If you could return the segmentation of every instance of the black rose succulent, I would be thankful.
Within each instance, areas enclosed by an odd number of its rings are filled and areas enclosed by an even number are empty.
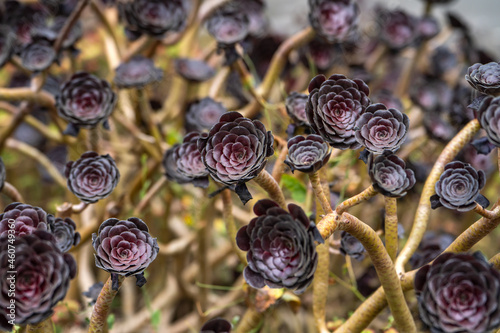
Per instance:
[[[9,225],[9,220],[15,220],[15,236],[21,236],[31,234],[36,230],[42,230],[47,231],[49,227],[48,224],[48,215],[41,207],[34,207],[30,205],[17,202],[14,202],[5,207],[4,212],[0,216],[0,237],[8,235]]]
[[[201,60],[192,59],[186,58],[179,58],[174,61],[174,67],[177,73],[185,79],[194,82],[202,82],[211,79],[215,74],[215,70],[205,62]]]
[[[331,68],[335,63],[339,61],[339,51],[341,55],[342,52],[339,47],[340,44],[334,44],[330,43],[319,37],[316,37],[306,45],[303,49],[303,54],[301,59],[305,66],[309,67],[311,60],[314,64],[319,72],[324,72]]]
[[[91,74],[80,72],[75,74],[61,86],[60,92],[56,98],[56,105],[60,116],[70,123],[66,131],[70,134],[76,135],[79,127],[90,128],[96,127],[101,121],[106,128],[107,120],[114,109],[117,99],[116,94],[112,91],[109,83]]]
[[[437,35],[440,31],[440,27],[438,22],[435,17],[429,16],[424,16],[418,20],[417,26],[418,36],[419,40],[427,40],[431,39]]]
[[[376,93],[372,94],[370,98],[373,103],[379,103],[384,104],[387,108],[391,108],[399,110],[403,110],[404,106],[401,100],[397,97],[390,91],[386,89],[381,89],[383,90],[378,90]]]
[[[85,203],[94,203],[101,199],[105,198],[110,195],[116,186],[120,178],[120,174],[115,162],[109,154],[105,155],[99,155],[95,152],[90,151],[85,153],[76,161],[71,161],[66,164],[65,175],[68,178],[67,183],[69,190]]]
[[[305,108],[306,110],[308,95],[296,92],[292,92],[286,99],[285,105],[286,107],[287,113],[294,122],[300,125],[306,124],[308,123]]]
[[[251,120],[244,117],[238,112],[226,112],[219,120],[208,133],[208,137],[198,139],[198,148],[201,153],[201,158],[207,169],[213,179],[228,186],[232,186],[237,185],[235,189],[237,193],[244,193],[247,199],[243,198],[242,201],[248,200],[248,192],[245,183],[255,177],[261,172],[265,165],[268,157],[274,154],[273,146],[274,138],[269,130],[267,132],[264,126],[259,120]]]
[[[500,94],[500,63],[490,62],[491,63],[483,64],[477,63],[472,66],[468,68],[467,74],[465,76],[466,80],[473,88],[482,93],[494,96]]]
[[[35,72],[43,71],[44,70],[51,66],[54,61],[56,61],[56,53],[53,47],[52,42],[46,39],[42,38],[38,38],[33,40],[27,45],[23,49],[20,54],[22,65],[25,68],[30,71]]]
[[[226,320],[221,318],[215,318],[205,323],[202,327],[200,333],[230,333],[232,328],[230,323]]]
[[[66,22],[67,18],[66,16],[57,16],[55,17],[49,16],[34,26],[30,31],[32,39],[36,39],[41,38],[49,41],[53,43],[55,42],[60,32],[64,26]],[[65,49],[75,50],[75,43],[82,37],[83,31],[82,26],[78,20],[72,27],[67,35],[63,41],[61,47]]]
[[[24,325],[40,323],[51,315],[53,307],[66,296],[70,281],[76,275],[76,263],[71,255],[62,253],[55,243],[54,237],[46,231],[38,230],[32,233],[16,237],[11,244],[4,235],[0,237],[0,274],[3,278],[0,282],[0,328],[10,331],[13,327],[7,323],[13,319],[17,325]],[[15,255],[14,268],[10,267],[8,250],[11,246],[15,246]],[[8,291],[11,283],[15,283],[15,296],[8,296]],[[16,271],[15,280],[9,279],[11,271]],[[11,311],[8,306],[12,307],[11,299],[15,300],[15,310]]]
[[[434,113],[441,112],[449,108],[449,106],[453,97],[453,92],[445,81],[431,77],[422,77],[415,82],[410,89],[410,97],[413,102],[424,110]]]
[[[444,232],[436,233],[428,230],[425,234],[415,253],[412,256],[409,261],[412,268],[415,269],[422,267],[424,265],[429,263],[437,257],[454,241],[455,237],[452,235]]]
[[[410,169],[406,169],[406,165],[404,161],[389,151],[384,151],[383,154],[375,158],[372,155],[369,162],[369,174],[375,189],[376,190],[385,196],[392,197],[400,197],[405,196],[407,192],[414,186],[415,182],[414,172]]]
[[[254,288],[261,288],[266,285],[272,288],[284,288],[293,289],[295,293],[302,293],[311,284],[317,264],[317,257],[315,240],[322,243],[323,239],[314,225],[299,206],[292,204],[288,205],[288,212],[269,199],[265,199],[257,202],[254,207],[254,211],[257,217],[251,220],[249,224],[238,231],[236,239],[237,244],[240,249],[247,252],[248,265],[245,269],[243,274],[248,284]]]
[[[339,250],[344,256],[348,255],[355,259],[359,261],[363,260],[365,256],[365,249],[361,242],[356,238],[350,234],[345,231],[341,231],[341,241]]]
[[[485,185],[485,175],[483,170],[476,171],[470,164],[457,161],[453,161],[446,165],[443,172],[440,177],[435,186],[436,194],[431,197],[431,203],[433,209],[443,206],[447,208],[463,212],[473,210],[476,206],[476,202],[486,206],[488,205],[487,199],[482,196],[479,192]]]
[[[296,170],[306,173],[312,173],[316,172],[324,165],[328,162],[331,152],[327,143],[325,143],[321,136],[312,134],[305,137],[299,135],[294,137],[288,141],[288,153],[284,162],[291,168],[292,172]]]
[[[431,67],[431,74],[437,77],[441,77],[442,76],[457,66],[458,60],[457,54],[451,51],[448,47],[440,46],[432,53],[430,65]]]
[[[192,183],[196,186],[204,188],[208,187],[209,182],[208,177],[209,174],[201,159],[200,153],[197,147],[197,142],[199,138],[204,138],[208,135],[205,133],[191,132],[185,136],[182,144],[178,144],[166,151],[163,160],[163,165],[166,172],[167,179],[174,181],[180,184],[188,183]]]
[[[132,217],[127,220],[120,220],[115,218],[111,218],[103,222],[99,228],[98,233],[92,234],[92,244],[96,252],[95,257],[96,266],[112,274],[113,282],[113,289],[117,289],[118,286],[114,276],[121,275],[126,277],[135,275],[137,279],[137,285],[142,287],[146,282],[143,272],[156,257],[159,251],[157,240],[150,235],[147,225],[138,218]]]
[[[311,82],[309,86],[309,93],[306,109],[306,113],[308,121],[313,130],[320,135],[332,146],[339,149],[358,149],[361,145],[355,140],[355,123],[359,117],[370,103],[368,86],[361,80],[357,79],[353,80],[346,78],[344,75],[336,74],[331,76],[327,80],[325,76],[321,75],[316,76]]]
[[[161,69],[156,67],[151,59],[141,56],[135,56],[127,62],[119,65],[115,71],[114,83],[120,88],[141,88],[151,83],[160,81],[163,77],[163,73]]]
[[[438,257],[432,264],[422,267],[416,274],[414,283],[418,301],[420,318],[434,333],[460,333],[491,332],[500,325],[500,308],[499,304],[500,294],[500,272],[490,265],[480,253],[471,254],[463,253],[445,253]]]
[[[360,116],[356,123],[357,130],[355,133],[356,140],[370,152],[381,154],[384,150],[397,151],[406,139],[409,128],[409,119],[407,115],[395,109],[388,109],[382,104],[373,104],[366,109],[365,113]]]
[[[206,24],[208,32],[215,38],[219,46],[226,47],[232,46],[246,38],[249,32],[250,26],[249,19],[241,3],[234,2],[230,2],[221,6],[207,19]]]
[[[265,4],[263,0],[236,0],[244,10],[247,16],[249,21],[249,25],[248,29],[249,35],[255,37],[260,38],[264,36],[266,32],[268,26],[268,22],[265,16],[264,12],[265,8]]]
[[[227,109],[221,103],[216,101],[209,97],[206,97],[202,99],[189,104],[185,114],[185,126],[187,131],[197,131],[201,132],[210,130],[218,121],[223,114],[227,112]]]
[[[482,128],[486,131],[488,139],[491,143],[500,148],[500,97],[494,98],[490,96],[484,99],[483,99],[478,110],[477,114]]]
[[[12,54],[14,50],[15,42],[15,35],[9,27],[4,25],[0,25],[0,68],[2,68],[8,60],[10,60]]]
[[[68,252],[72,246],[76,246],[80,242],[81,236],[76,230],[76,224],[72,219],[68,218],[53,218],[50,214],[49,222],[50,232],[54,235],[56,243],[61,252]]]
[[[342,42],[349,38],[357,28],[359,17],[359,9],[356,2],[351,0],[309,0],[309,20],[312,26],[315,30],[317,34],[330,42]]]
[[[135,0],[133,1],[128,0],[117,3],[121,18],[125,21],[127,31],[132,35],[136,37],[142,34],[146,34],[158,38],[163,38],[166,33],[171,32],[177,32],[182,30],[185,26],[189,12],[190,6],[190,1],[184,0],[172,0],[168,1],[162,0]]]
[[[380,33],[380,37],[383,43],[387,45],[390,49],[397,51],[406,47],[413,43],[419,35],[417,19],[403,10],[388,10],[380,9],[379,13],[381,29]]]

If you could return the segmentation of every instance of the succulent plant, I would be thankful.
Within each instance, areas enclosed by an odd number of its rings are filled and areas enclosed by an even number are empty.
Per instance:
[[[348,255],[357,260],[360,261],[364,259],[366,250],[360,241],[349,233],[345,231],[341,231],[341,241],[339,250],[344,256]]]
[[[373,186],[377,191],[385,196],[398,198],[406,195],[409,190],[414,186],[415,182],[414,172],[410,169],[406,169],[406,165],[404,161],[389,151],[384,151],[383,154],[375,158],[371,156],[368,167],[369,169],[369,174],[373,184]]]
[[[219,119],[227,110],[221,103],[216,101],[209,97],[205,97],[192,103],[190,103],[185,113],[185,127],[188,132],[192,131],[196,131],[200,132],[204,131],[208,131],[217,123]]]
[[[380,37],[383,43],[390,49],[397,51],[413,44],[419,35],[418,26],[418,20],[410,14],[401,9],[391,10],[380,9],[378,15],[380,19]]]
[[[248,35],[250,27],[250,22],[242,4],[235,2],[229,2],[219,7],[206,21],[206,24],[209,34],[213,36],[219,45],[223,47],[229,47],[243,40]]]
[[[340,74],[334,74],[327,79],[322,75],[315,76],[309,86],[309,93],[306,109],[306,113],[308,121],[313,130],[334,148],[343,149],[358,149],[361,145],[355,140],[355,123],[370,103],[368,86],[361,80],[356,79],[352,80]]]
[[[65,175],[68,178],[67,183],[68,189],[82,201],[88,203],[94,203],[110,195],[116,186],[120,178],[120,174],[115,162],[109,154],[105,155],[99,155],[95,152],[90,151],[85,153],[76,161],[71,161],[66,164]]]
[[[204,188],[208,187],[209,182],[208,177],[209,173],[206,168],[201,159],[200,153],[197,147],[197,142],[199,138],[204,138],[208,135],[205,133],[191,132],[185,136],[182,144],[178,144],[166,151],[163,160],[163,165],[166,172],[167,179],[174,181],[180,184],[189,183],[193,183],[195,186]]]
[[[355,133],[356,140],[370,152],[381,154],[384,150],[397,151],[404,142],[408,134],[409,128],[409,119],[407,115],[395,109],[388,109],[382,104],[374,104],[366,108],[364,115],[363,113],[356,122],[357,131]]]
[[[321,136],[312,134],[305,137],[299,135],[294,137],[288,141],[288,153],[284,162],[290,167],[292,171],[297,170],[306,173],[312,173],[316,172],[324,165],[328,162],[331,152],[331,151],[327,143],[325,143]]]
[[[81,238],[80,234],[76,230],[76,224],[72,219],[67,217],[63,219],[58,217],[59,218],[55,218],[49,214],[49,225],[51,234],[53,234],[55,238],[56,244],[61,251],[62,252],[67,252],[74,246],[78,245]]]
[[[161,69],[154,66],[154,62],[150,59],[142,56],[135,56],[127,62],[119,65],[115,71],[114,83],[120,88],[141,88],[154,82],[159,82],[163,77],[163,73]]]
[[[477,113],[481,126],[486,132],[489,141],[496,146],[500,148],[500,97],[494,98],[490,96],[483,99],[480,105]]]
[[[0,298],[0,329],[10,331],[13,327],[7,323],[12,320],[18,325],[24,325],[40,323],[53,313],[53,307],[64,298],[68,290],[70,281],[76,274],[76,263],[71,255],[62,253],[57,246],[53,235],[46,231],[36,229],[33,233],[15,237],[12,241],[5,236],[0,236],[0,274],[3,278],[0,284],[1,291]],[[9,263],[8,247],[15,247],[15,260]],[[15,284],[15,292],[9,293],[10,287],[11,282]],[[10,310],[12,306],[12,300],[14,300],[14,314]],[[12,271],[16,272],[13,276]]]
[[[216,318],[206,322],[202,327],[200,333],[230,333],[232,328],[230,323],[226,320],[221,318]]]
[[[14,202],[5,207],[4,212],[0,216],[0,237],[8,235],[9,225],[9,220],[14,220],[15,229],[15,236],[21,236],[31,234],[35,231],[38,230],[48,231],[49,228],[48,223],[48,215],[41,207],[34,207],[30,205],[17,202]]]
[[[292,92],[286,99],[285,104],[287,112],[291,119],[299,125],[304,125],[308,123],[305,108],[306,110],[308,95],[296,92]]]
[[[351,0],[309,0],[309,20],[311,25],[319,36],[330,42],[343,42],[352,36],[355,31],[356,31],[359,19],[359,9],[357,3]]]
[[[425,234],[416,251],[412,256],[409,261],[412,268],[415,269],[422,267],[424,265],[429,263],[441,254],[454,241],[455,237],[448,233],[442,232],[438,233],[431,231],[425,232]]]
[[[42,38],[37,38],[24,47],[20,54],[22,66],[28,70],[33,72],[37,72],[42,71],[46,69],[52,65],[56,59],[56,53],[51,42],[46,39]]]
[[[96,252],[95,257],[96,266],[112,274],[113,284],[113,290],[118,288],[118,281],[114,278],[113,274],[127,277],[135,275],[137,279],[137,285],[140,287],[146,283],[143,272],[151,263],[156,257],[159,251],[157,240],[150,235],[147,225],[138,218],[132,217],[127,220],[121,220],[114,218],[108,219],[101,224],[97,233],[92,233],[92,244]]]
[[[312,282],[318,259],[315,241],[323,243],[323,239],[314,225],[299,206],[292,204],[288,204],[288,211],[280,208],[278,204],[268,199],[257,201],[253,209],[257,217],[251,220],[249,224],[238,231],[236,241],[239,248],[247,253],[248,266],[244,270],[243,274],[248,284],[254,288],[261,288],[265,286],[272,288],[286,288],[291,289],[298,294],[302,293]]]
[[[478,192],[485,186],[485,173],[481,170],[477,171],[469,164],[458,161],[454,161],[447,164],[444,168],[444,170],[435,186],[436,194],[431,197],[432,208],[435,209],[441,206],[451,209],[463,212],[473,210],[476,206],[476,202],[484,206],[489,205],[489,201]]]
[[[198,148],[201,154],[201,158],[207,169],[211,177],[218,182],[222,183],[229,186],[236,186],[235,191],[244,202],[248,201],[251,197],[245,184],[248,181],[256,177],[264,168],[268,157],[274,154],[273,146],[274,138],[271,132],[266,130],[263,124],[257,120],[251,120],[244,117],[238,112],[228,112],[220,117],[219,122],[212,127],[207,137],[203,137],[198,140]]]
[[[211,79],[215,74],[215,70],[205,62],[201,60],[192,59],[186,58],[179,58],[174,61],[174,66],[177,73],[185,79],[194,82],[202,82]]]
[[[158,38],[163,38],[166,33],[178,32],[184,29],[190,9],[190,2],[186,0],[172,0],[168,1],[158,0],[133,0],[135,1],[126,0],[118,3],[118,7],[120,15],[126,25],[126,28],[131,35],[135,37],[142,34],[146,34]]]
[[[500,94],[500,63],[490,62],[491,63],[483,64],[477,63],[468,68],[467,74],[465,76],[466,80],[473,88],[482,93],[494,96]]]
[[[79,127],[88,128],[95,128],[100,122],[107,128],[107,120],[114,109],[117,99],[116,94],[112,91],[109,83],[91,74],[83,72],[78,72],[62,85],[60,89],[60,93],[56,96],[56,105],[60,116],[64,119],[69,122],[66,133],[73,135],[77,135]]]
[[[490,332],[500,326],[500,308],[499,304],[500,294],[500,272],[490,265],[480,253],[471,254],[463,253],[445,253],[438,257],[432,264],[424,266],[417,271],[414,283],[418,301],[420,318],[434,333],[455,333]]]
[[[265,8],[265,4],[264,0],[235,0],[235,2],[239,3],[241,7],[244,11],[248,18],[249,23],[248,30],[248,35],[255,37],[260,38],[264,37],[268,27],[268,21],[264,13]]]

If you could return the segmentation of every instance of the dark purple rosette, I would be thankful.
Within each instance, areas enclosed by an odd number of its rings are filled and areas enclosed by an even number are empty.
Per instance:
[[[59,115],[64,119],[69,122],[66,132],[76,136],[80,127],[87,128],[95,128],[100,122],[107,129],[107,120],[114,109],[117,99],[116,95],[107,81],[100,79],[94,75],[83,72],[78,72],[62,85],[60,89],[60,93],[56,96],[56,105]]]
[[[357,29],[359,18],[359,9],[357,3],[351,0],[309,0],[309,20],[311,25],[318,35],[330,42],[343,42],[353,35],[353,32]]]
[[[55,243],[54,237],[47,231],[37,230],[32,233],[10,239],[5,236],[0,236],[0,275],[2,279],[0,283],[0,328],[10,331],[12,327],[12,320],[17,325],[38,324],[53,314],[53,308],[59,301],[63,300],[68,290],[70,281],[76,274],[76,263],[71,255],[62,253]],[[11,258],[11,248],[15,247],[15,262]],[[14,264],[14,269],[9,265]],[[9,294],[9,289],[14,291]],[[11,271],[17,272],[13,275]]]
[[[429,263],[441,254],[450,245],[451,245],[455,238],[453,235],[444,232],[436,233],[432,231],[429,231],[425,233],[423,238],[416,251],[412,256],[409,261],[412,268],[415,269],[422,267],[424,265]]]
[[[341,231],[341,241],[339,250],[344,256],[348,255],[356,260],[360,261],[364,259],[366,250],[360,241],[349,233],[345,231]]]
[[[314,223],[310,220],[299,206],[292,204],[287,205],[289,212],[279,207],[277,203],[268,199],[257,201],[253,209],[257,217],[253,218],[248,225],[241,228],[237,234],[236,241],[239,248],[247,253],[248,266],[244,270],[243,274],[248,284],[254,288],[261,288],[265,286],[272,288],[286,288],[291,289],[298,294],[302,293],[312,282],[318,260],[315,241],[324,242]]]
[[[138,218],[132,217],[127,220],[120,220],[115,218],[111,218],[103,222],[99,228],[98,233],[93,233],[92,238],[92,244],[96,252],[95,257],[95,262],[96,266],[110,273],[112,278],[113,283],[112,288],[118,290],[118,274],[126,277],[135,275],[137,279],[137,285],[140,287],[146,283],[143,272],[157,256],[159,249],[156,238],[152,237],[146,224]]]
[[[404,110],[404,106],[401,100],[397,97],[390,91],[386,89],[382,89],[375,92],[377,93],[372,94],[370,98],[373,103],[379,103],[384,104],[387,108],[391,108],[399,110]]]
[[[292,171],[297,170],[306,173],[315,173],[328,162],[331,152],[329,145],[325,143],[321,136],[312,134],[305,137],[299,135],[294,137],[288,141],[288,153],[284,162],[290,167]]]
[[[305,66],[309,67],[311,59],[319,72],[324,72],[331,68],[335,63],[339,61],[339,52],[344,52],[339,50],[339,44],[334,44],[330,43],[319,37],[316,37],[306,45],[303,49],[303,54],[301,59]]]
[[[449,209],[465,212],[474,209],[478,203],[482,206],[489,206],[488,200],[478,192],[484,187],[486,178],[483,170],[476,171],[470,164],[458,161],[454,161],[447,164],[444,168],[444,170],[435,186],[436,194],[430,198],[433,209],[443,206]]]
[[[383,154],[375,158],[371,155],[368,165],[370,178],[376,191],[377,191],[385,196],[398,198],[406,195],[409,190],[414,186],[416,181],[415,178],[414,173],[411,169],[407,169],[404,161],[389,151],[384,151]]]
[[[490,62],[491,63],[483,64],[477,63],[468,68],[467,75],[466,73],[465,77],[468,83],[475,89],[480,92],[485,94],[494,96],[500,94],[500,63]]]
[[[212,78],[215,74],[215,70],[205,62],[201,60],[192,59],[186,58],[179,58],[174,60],[174,67],[177,73],[185,79],[194,82],[201,82],[206,81]]]
[[[402,10],[391,10],[379,9],[380,27],[380,38],[385,45],[392,50],[397,51],[402,49],[412,44],[419,37],[418,20],[413,16]]]
[[[185,127],[188,132],[192,131],[196,131],[200,132],[204,131],[208,131],[217,123],[221,116],[227,112],[227,109],[221,103],[216,101],[209,97],[206,97],[202,99],[189,104],[185,114]]]
[[[384,150],[397,151],[406,139],[409,129],[409,119],[407,115],[395,109],[387,108],[382,104],[374,104],[369,106],[356,122],[357,131],[355,133],[356,140],[370,152],[381,154]]]
[[[417,26],[418,36],[419,40],[429,40],[436,36],[440,31],[440,26],[437,20],[437,19],[432,16],[425,16],[419,19],[418,20]]]
[[[221,318],[215,318],[205,323],[202,327],[200,333],[230,333],[232,328],[230,323],[226,320]]]
[[[166,151],[162,162],[165,170],[167,179],[179,183],[179,184],[190,183],[198,187],[206,188],[209,184],[208,176],[209,174],[201,159],[200,153],[197,147],[197,142],[199,138],[204,138],[208,135],[205,133],[191,132],[185,136],[182,144],[178,144]]]
[[[163,38],[166,33],[171,32],[178,32],[185,28],[190,8],[190,1],[184,0],[126,0],[118,3],[118,7],[120,15],[126,25],[126,29],[129,34],[135,38],[142,34],[146,34],[158,38]]]
[[[56,53],[53,47],[52,42],[44,38],[36,38],[23,48],[20,53],[21,63],[24,68],[30,71],[35,72],[39,72],[44,70],[51,66],[56,60]]]
[[[308,101],[306,107],[306,113],[308,121],[313,130],[334,148],[343,149],[357,149],[362,146],[356,141],[355,134],[355,123],[360,116],[370,104],[369,96],[369,87],[361,80],[357,79],[353,80],[346,78],[344,75],[337,74],[330,76],[327,80],[325,76],[319,75],[314,78],[309,85],[309,92]]]
[[[74,246],[78,245],[81,238],[80,234],[76,230],[76,225],[74,221],[68,217],[63,219],[58,217],[59,218],[55,218],[49,214],[49,222],[50,232],[54,235],[56,243],[61,252],[67,252]]]
[[[422,77],[415,82],[410,89],[410,97],[413,102],[424,110],[434,114],[443,112],[443,111],[448,109],[453,97],[453,92],[445,81],[431,77]]]
[[[494,98],[489,96],[482,100],[477,113],[479,121],[482,127],[486,132],[489,141],[496,146],[500,148],[500,97]]]
[[[155,67],[153,60],[142,56],[135,56],[127,62],[119,65],[115,71],[114,83],[120,88],[141,88],[152,83],[161,81],[163,77],[163,71],[159,68]]]
[[[48,16],[41,22],[40,22],[33,27],[30,32],[33,40],[40,38],[45,39],[53,43],[55,42],[60,32],[63,28],[66,22],[67,18],[66,16],[55,16],[57,17]],[[83,31],[82,26],[78,20],[72,27],[67,35],[63,41],[61,47],[65,49],[75,50],[75,45],[78,40],[82,37]]]
[[[264,0],[236,0],[244,10],[248,18],[249,22],[248,32],[250,36],[260,38],[264,37],[265,34],[268,27],[268,21],[264,14],[265,6]]]
[[[48,215],[41,207],[34,207],[30,205],[17,202],[14,202],[5,207],[4,212],[0,216],[0,237],[6,236],[10,230],[9,221],[14,220],[15,229],[15,237],[31,234],[37,230],[47,231],[49,227],[48,224]]]
[[[293,121],[299,125],[304,125],[308,123],[306,113],[306,108],[308,97],[306,94],[296,92],[292,92],[286,99],[285,104],[287,113]]]
[[[211,177],[216,181],[234,188],[241,200],[245,203],[252,198],[245,184],[245,183],[256,177],[264,168],[268,157],[274,154],[273,146],[274,138],[271,132],[266,130],[263,124],[257,120],[251,120],[244,117],[239,112],[227,112],[220,118],[218,123],[214,125],[206,137],[198,139],[198,149],[201,153],[201,158],[207,169]]]
[[[210,35],[212,35],[220,46],[232,46],[246,38],[249,32],[250,26],[250,22],[243,5],[240,3],[234,2],[230,2],[219,7],[206,21],[206,26]]]
[[[480,253],[471,254],[463,253],[445,253],[440,256],[431,264],[425,266],[418,270],[415,276],[414,284],[418,302],[420,318],[429,327],[432,332],[441,333],[468,333],[491,332],[500,326],[500,272],[493,267]]]
[[[88,203],[94,203],[110,195],[116,186],[120,178],[120,174],[115,162],[109,154],[105,155],[99,155],[95,152],[90,151],[85,153],[76,161],[71,161],[66,164],[65,175],[68,178],[67,185],[70,191],[74,194],[82,201]]]
[[[10,59],[13,53],[15,44],[15,35],[13,31],[9,27],[4,25],[0,25],[0,68],[2,68]]]

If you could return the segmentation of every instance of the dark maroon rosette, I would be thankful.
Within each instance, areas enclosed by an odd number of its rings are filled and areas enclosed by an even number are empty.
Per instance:
[[[312,282],[317,264],[316,241],[324,242],[316,227],[310,220],[299,206],[292,204],[287,205],[289,212],[279,207],[277,203],[268,199],[257,201],[254,207],[254,211],[257,217],[253,218],[248,225],[241,228],[237,234],[236,241],[239,248],[247,253],[248,266],[244,270],[243,274],[248,284],[254,288],[261,288],[265,286],[272,288],[286,288],[291,289],[298,294],[302,293]]]
[[[78,245],[81,239],[80,233],[76,231],[76,224],[72,219],[67,217],[63,219],[58,217],[59,218],[55,218],[49,214],[49,222],[50,232],[54,235],[56,243],[61,252],[67,252],[74,246]]]
[[[234,188],[242,201],[245,203],[252,198],[245,184],[248,181],[256,177],[264,168],[268,157],[274,154],[273,146],[274,138],[271,132],[266,130],[263,124],[257,120],[251,120],[244,117],[238,112],[226,112],[219,120],[208,133],[208,137],[198,139],[198,148],[201,153],[201,158],[212,178],[219,182]]]
[[[41,38],[36,38],[23,48],[20,54],[21,62],[22,66],[28,70],[34,72],[39,72],[44,70],[50,67],[56,60],[56,53],[53,47],[53,43],[47,39]]]
[[[494,98],[490,96],[482,100],[477,113],[482,128],[486,131],[488,139],[491,143],[500,148],[500,97]]]
[[[217,123],[221,116],[227,112],[227,109],[221,103],[216,101],[209,97],[204,98],[196,101],[189,104],[185,114],[185,127],[188,132],[193,131],[203,132],[204,131],[208,131]]]
[[[215,74],[215,70],[205,62],[201,60],[192,59],[186,58],[179,58],[174,61],[174,67],[177,73],[185,79],[194,82],[201,82],[206,81],[212,78]]]
[[[332,43],[335,42],[343,42],[353,35],[353,32],[357,29],[359,18],[359,9],[357,3],[351,0],[309,0],[309,20],[311,25],[319,36]]]
[[[88,203],[94,203],[110,195],[116,186],[120,178],[120,174],[115,162],[109,154],[103,155],[99,155],[95,152],[90,151],[85,153],[76,161],[71,161],[66,164],[65,175],[68,179],[67,181],[68,189],[82,201]]]
[[[424,266],[418,270],[415,276],[414,284],[418,302],[420,318],[429,327],[432,332],[441,333],[454,333],[491,332],[499,327],[500,323],[500,272],[493,267],[480,253],[471,254],[463,253],[445,253],[440,256],[431,264]]]
[[[483,64],[477,63],[472,66],[468,68],[467,74],[465,76],[466,80],[473,88],[482,93],[494,96],[500,94],[500,63],[490,62],[491,63]]]
[[[95,257],[96,266],[112,274],[113,289],[118,289],[118,274],[126,277],[135,275],[137,279],[137,285],[140,287],[146,283],[144,276],[144,271],[156,257],[159,251],[157,240],[150,235],[147,225],[138,218],[132,217],[127,220],[120,220],[115,218],[111,218],[103,222],[99,228],[98,233],[92,234],[92,244],[96,252]]]
[[[364,259],[366,250],[360,241],[349,233],[345,231],[341,231],[341,242],[339,250],[344,256],[348,255],[356,260],[360,261]]]
[[[208,135],[205,133],[191,132],[185,136],[182,144],[178,144],[166,151],[163,160],[163,165],[167,179],[181,184],[190,183],[198,187],[206,188],[209,184],[208,176],[209,174],[201,159],[200,153],[197,147],[197,142],[199,138],[204,138]]]
[[[290,167],[292,171],[297,170],[306,173],[315,173],[328,162],[331,152],[329,145],[325,143],[321,136],[312,134],[305,137],[299,135],[294,137],[288,141],[288,153],[284,162]]]
[[[47,231],[49,227],[48,224],[48,215],[41,207],[34,207],[28,204],[14,202],[5,207],[4,212],[0,216],[0,237],[7,236],[8,232],[10,228],[9,223],[10,220],[14,220],[15,229],[15,236],[21,236],[31,234],[37,230],[42,230]]]
[[[306,110],[307,119],[312,129],[334,148],[343,149],[357,149],[362,146],[356,141],[355,134],[355,123],[370,103],[368,86],[361,80],[356,79],[352,80],[340,74],[334,74],[327,79],[322,75],[316,76],[311,82],[309,86],[309,95]]]
[[[153,60],[142,56],[135,56],[127,62],[119,65],[115,71],[114,83],[120,88],[141,88],[152,83],[161,81],[163,77],[163,71],[159,68],[155,67]]]
[[[398,198],[406,195],[409,190],[414,186],[416,181],[415,178],[414,173],[411,169],[407,169],[404,161],[389,151],[384,151],[383,154],[375,158],[371,155],[368,165],[370,178],[372,179],[373,186],[377,191],[385,196]]]
[[[304,94],[296,92],[292,92],[286,99],[285,104],[287,113],[293,121],[299,125],[304,125],[308,123],[305,109],[307,104],[308,96]]]
[[[448,233],[442,232],[438,233],[431,231],[427,231],[417,249],[410,259],[410,264],[413,269],[421,268],[424,265],[429,263],[441,254],[450,245],[451,245],[455,238],[454,236]]]
[[[237,43],[243,41],[249,33],[250,25],[249,19],[243,5],[237,2],[229,2],[219,7],[207,20],[206,24],[209,34],[212,35],[220,46],[227,47],[232,46]]]
[[[403,10],[398,9],[396,10],[391,10],[379,9],[378,13],[380,25],[380,37],[383,43],[392,50],[397,51],[402,49],[414,43],[419,36],[418,21],[415,17]]]

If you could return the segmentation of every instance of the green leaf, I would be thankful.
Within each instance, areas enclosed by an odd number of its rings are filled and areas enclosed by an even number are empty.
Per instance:
[[[115,320],[115,316],[114,314],[110,314],[107,319],[108,329],[111,330],[114,324]]]
[[[297,202],[304,203],[306,199],[306,193],[307,191],[305,185],[300,182],[299,180],[292,176],[287,174],[283,174],[281,182],[286,189],[291,192],[292,199]]]
[[[158,328],[160,321],[160,317],[161,313],[159,309],[155,311],[154,311],[151,316],[151,323],[153,327]]]

